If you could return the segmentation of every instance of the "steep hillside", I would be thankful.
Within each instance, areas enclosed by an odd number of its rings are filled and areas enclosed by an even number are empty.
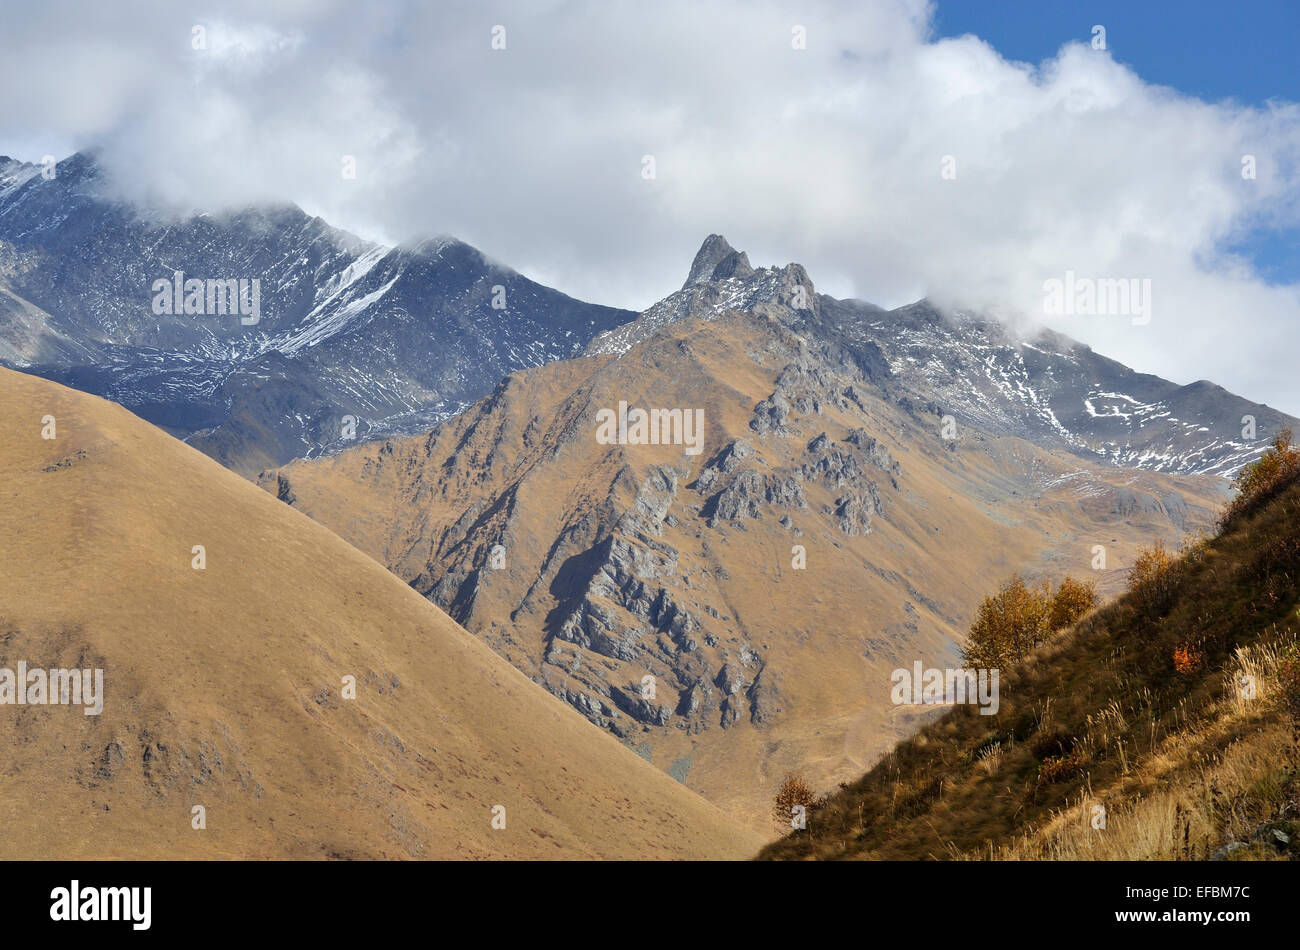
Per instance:
[[[378,564],[244,480],[111,403],[26,375],[0,369],[0,480],[7,496],[0,512],[0,700],[5,699],[5,669],[103,669],[102,713],[88,716],[75,706],[0,703],[0,858],[713,858],[751,855],[761,841],[533,684]],[[505,829],[491,827],[495,805],[505,806]],[[206,808],[206,829],[193,828],[195,805]],[[355,677],[355,699],[346,695],[345,677]]]
[[[289,205],[215,215],[169,216],[112,201],[102,171],[91,156],[79,154],[57,164],[51,179],[37,166],[0,158],[0,286],[45,313],[43,346],[32,340],[30,314],[8,306],[0,289],[0,358],[13,366],[114,400],[244,474],[376,434],[422,431],[483,396],[506,373],[575,354],[596,334],[635,317],[631,312],[580,302],[528,279],[449,236],[393,249],[359,239]],[[258,281],[257,313],[214,312],[207,296],[207,281],[240,280],[251,311],[253,281]],[[165,313],[158,312],[155,281],[174,281],[179,272],[182,282],[201,281],[201,307],[194,313],[174,287]]]
[[[1002,676],[998,714],[983,717],[970,705],[959,705],[886,756],[874,769],[813,807],[805,828],[764,850],[766,858],[791,859],[1300,859],[1300,609],[1300,486],[1292,475],[1290,488],[1162,569],[1145,574],[1125,596],[1099,609]]]
[[[1139,543],[1158,535],[1171,541],[1207,527],[1221,501],[1222,479],[1124,470],[959,424],[948,432],[942,406],[917,404],[894,389],[887,368],[833,341],[790,329],[790,307],[769,303],[741,312],[674,318],[613,351],[513,375],[485,400],[424,436],[373,444],[263,474],[260,484],[380,560],[535,680],[667,771],[744,820],[770,831],[766,805],[784,769],[805,766],[821,784],[853,778],[919,723],[917,710],[892,706],[879,684],[899,665],[951,663],[973,605],[993,579],[1014,571],[1092,574],[1098,544],[1104,548],[1103,588],[1118,584]],[[684,410],[683,420],[702,414],[697,444],[604,444],[598,436],[602,409],[616,412],[621,401],[631,407]]]

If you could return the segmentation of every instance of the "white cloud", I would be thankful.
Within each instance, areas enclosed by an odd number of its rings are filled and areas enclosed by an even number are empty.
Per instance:
[[[1206,103],[1149,84],[1080,37],[1041,65],[1009,62],[975,36],[933,42],[928,7],[922,2],[551,2],[479,4],[224,3],[219,22],[184,4],[118,2],[108,13],[57,0],[8,15],[0,50],[0,149],[12,142],[97,143],[127,195],[189,207],[287,199],[365,236],[396,240],[447,231],[576,296],[639,309],[676,287],[703,235],[721,231],[756,264],[799,260],[823,291],[894,305],[922,296],[1041,318],[1044,280],[1065,275],[1151,279],[1154,314],[1146,327],[1120,317],[1053,318],[1055,327],[1136,368],[1186,382],[1203,377],[1300,415],[1300,391],[1288,346],[1300,324],[1300,288],[1268,286],[1221,247],[1255,227],[1299,224],[1300,109]],[[195,24],[208,25],[208,59],[189,42]],[[357,181],[340,176],[343,155],[357,157]],[[1240,177],[1244,154],[1256,156],[1258,179]],[[506,50],[491,49],[491,29],[506,27]],[[656,156],[656,180],[640,176],[645,154]],[[791,48],[795,25],[806,28],[807,50]],[[944,155],[956,162],[955,181],[939,176]]]

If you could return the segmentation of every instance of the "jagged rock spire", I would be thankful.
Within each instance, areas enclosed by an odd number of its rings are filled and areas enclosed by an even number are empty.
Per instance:
[[[711,234],[705,239],[694,259],[687,279],[682,289],[705,281],[732,277],[743,278],[755,273],[744,252],[737,252],[721,234]]]

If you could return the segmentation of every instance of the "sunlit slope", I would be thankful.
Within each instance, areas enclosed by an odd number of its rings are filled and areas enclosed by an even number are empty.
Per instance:
[[[758,839],[536,686],[378,564],[308,518],[113,404],[8,370],[0,372],[0,473],[6,500],[0,511],[0,667],[99,667],[105,671],[103,713],[92,717],[69,705],[0,705],[0,857],[11,858],[400,858],[739,857],[756,851]],[[356,699],[342,697],[344,676],[356,677]],[[495,805],[505,806],[505,830],[491,827]],[[206,808],[206,829],[194,829],[193,806]],[[41,438],[45,416],[55,419],[55,439]],[[201,544],[207,566],[191,566]]]
[[[1002,672],[998,711],[986,717],[970,705],[959,705],[895,748],[875,768],[809,808],[807,827],[766,848],[761,856],[775,859],[1300,860],[1300,501],[1300,478],[1295,474],[1217,535],[1146,571],[1144,580]]]

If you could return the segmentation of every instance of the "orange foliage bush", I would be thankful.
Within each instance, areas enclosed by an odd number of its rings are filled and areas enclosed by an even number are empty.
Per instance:
[[[1203,654],[1193,645],[1189,643],[1183,643],[1176,648],[1173,655],[1174,669],[1181,674],[1189,674],[1195,672],[1201,668],[1203,661]]]
[[[1048,757],[1039,764],[1038,777],[1040,781],[1050,783],[1063,781],[1078,773],[1082,766],[1082,757],[1077,753],[1072,752],[1062,755]]]
[[[1020,575],[1015,575],[994,594],[984,599],[977,609],[963,654],[963,662],[969,668],[1001,669],[1021,661],[1027,653],[1053,633],[1071,625],[1096,604],[1095,582],[1081,582],[1069,577],[1064,577],[1054,595],[1046,582],[1031,588]]]

